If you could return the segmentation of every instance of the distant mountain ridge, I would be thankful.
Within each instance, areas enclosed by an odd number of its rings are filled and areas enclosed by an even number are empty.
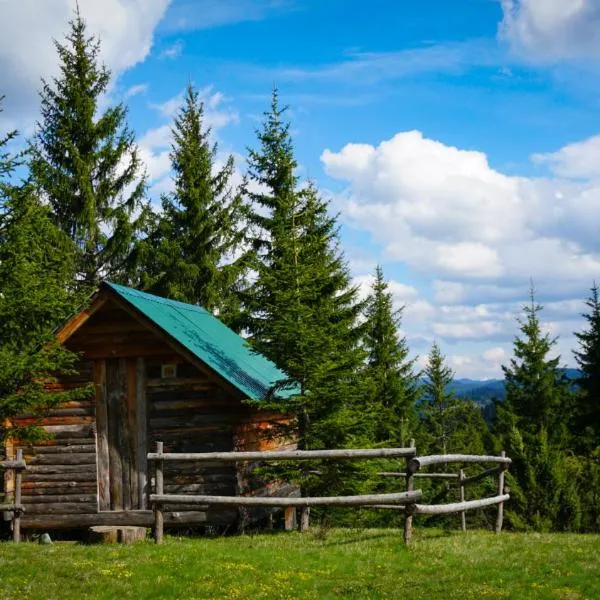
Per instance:
[[[461,378],[454,381],[448,388],[449,391],[453,391],[458,397],[464,398],[468,398],[484,406],[490,403],[493,399],[504,400],[506,396],[506,391],[503,379],[477,380],[465,378]],[[577,379],[582,374],[578,369],[570,368],[560,369],[568,379],[573,380]]]

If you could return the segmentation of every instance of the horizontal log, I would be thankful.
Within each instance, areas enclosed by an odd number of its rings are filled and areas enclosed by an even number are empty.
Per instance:
[[[26,478],[22,486],[25,487],[25,483],[32,482],[69,482],[96,481],[96,470],[91,471],[82,472],[46,473],[40,473],[30,474],[26,472]],[[61,483],[61,485],[68,485],[65,483]]]
[[[498,467],[494,467],[483,471],[479,473],[472,476],[466,477],[461,480],[461,485],[465,486],[479,481],[487,477],[488,476],[496,474],[503,470],[502,466]]]
[[[63,437],[67,438],[88,437],[94,436],[91,424],[72,424],[70,425],[50,425],[44,426],[45,431],[59,438]]]
[[[65,481],[47,480],[51,476],[47,476],[46,480],[38,481],[31,481],[27,480],[23,481],[22,486],[24,493],[30,495],[50,493],[62,494],[75,493],[79,493],[85,490],[96,490],[97,486],[95,478],[87,481],[75,480]],[[47,492],[50,488],[58,490],[58,491]],[[36,476],[38,479],[40,476]]]
[[[512,462],[510,458],[498,456],[451,454],[445,455],[435,455],[420,457],[416,457],[410,460],[408,466],[409,471],[413,473],[419,470],[423,467],[432,465],[454,463],[483,463],[488,462],[504,464],[508,465]]]
[[[478,509],[502,503],[507,501],[511,498],[509,494],[505,494],[498,496],[487,498],[456,503],[440,505],[424,505],[416,504],[414,510],[416,514],[428,514],[433,515],[459,513],[468,510]]]
[[[410,474],[414,477],[419,478],[444,479],[458,479],[458,474],[450,473],[416,473],[414,474]],[[402,472],[379,472],[377,475],[387,477],[406,477],[408,473]]]
[[[414,456],[415,448],[382,448],[380,449],[319,450],[299,451],[236,452],[212,453],[167,453],[159,455],[155,453],[148,453],[148,460],[181,461],[214,461],[229,462],[275,460],[305,460],[328,459],[370,459],[388,457],[407,457]]]
[[[32,504],[41,504],[64,503],[70,504],[75,503],[97,503],[97,498],[96,494],[48,494],[50,493],[42,495],[24,495],[22,498],[22,502],[27,505]]]
[[[73,466],[80,465],[89,465],[96,464],[96,454],[88,452],[86,453],[67,453],[63,454],[59,453],[47,454],[39,454],[28,459],[28,465],[69,465]]]
[[[21,521],[21,528],[26,529],[60,529],[86,527],[99,525],[114,526],[142,526],[149,527],[154,524],[154,513],[150,510],[133,511],[97,512],[92,514],[56,515],[46,515],[24,516]],[[163,512],[165,525],[187,525],[205,523],[219,523],[219,515],[209,515],[205,511],[187,512],[175,512]],[[226,515],[221,519],[223,523],[232,522],[236,515],[232,513]]]
[[[252,506],[294,506],[298,507],[319,506],[363,506],[382,503],[399,504],[413,503],[421,498],[421,489],[416,491],[388,494],[382,494],[351,496],[333,497],[268,497],[240,496],[236,497],[224,496],[157,494],[150,494],[150,502],[161,504],[177,503],[215,505]]]
[[[47,455],[52,454],[67,454],[90,453],[95,453],[96,444],[94,439],[90,439],[89,443],[84,444],[80,442],[84,440],[79,440],[80,443],[71,445],[67,444],[35,446],[26,448],[25,451],[26,455],[34,455],[38,456],[41,454]]]
[[[22,511],[26,510],[23,504],[0,504],[0,512],[5,511],[15,511],[17,510]]]
[[[42,514],[89,514],[97,511],[97,502],[87,503],[72,503],[61,502],[57,503],[33,503],[25,505],[29,515]]]
[[[84,463],[86,464],[62,464],[40,465],[27,466],[27,477],[36,474],[73,473],[80,473],[91,472],[96,473],[95,461],[94,464]]]
[[[7,460],[3,461],[0,461],[0,468],[5,469],[11,469],[20,471],[25,470],[27,466],[25,461],[11,460]]]

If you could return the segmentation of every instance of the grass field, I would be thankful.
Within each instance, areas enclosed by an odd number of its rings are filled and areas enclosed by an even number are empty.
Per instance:
[[[413,545],[408,550],[401,544],[401,532],[394,530],[334,530],[324,534],[318,530],[304,534],[247,535],[238,537],[185,539],[167,538],[163,546],[155,546],[150,541],[129,545],[84,545],[64,542],[46,546],[26,542],[18,546],[8,543],[0,543],[0,599],[159,599],[238,599],[351,598],[456,599],[507,598],[600,599],[600,536],[556,534],[504,534],[497,536],[482,532],[447,534],[422,530],[416,534]]]

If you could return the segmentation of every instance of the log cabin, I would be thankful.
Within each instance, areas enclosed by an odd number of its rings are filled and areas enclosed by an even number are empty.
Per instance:
[[[86,307],[57,330],[56,337],[65,347],[81,356],[76,376],[62,377],[56,385],[60,390],[93,382],[95,392],[89,400],[65,403],[51,410],[40,422],[51,438],[23,449],[28,468],[21,478],[25,510],[20,527],[31,530],[72,529],[96,526],[150,526],[154,520],[147,499],[151,486],[152,473],[146,457],[158,440],[164,443],[164,452],[207,452],[240,450],[295,449],[293,440],[280,434],[282,423],[290,422],[287,415],[257,409],[244,400],[261,401],[286,375],[263,356],[251,350],[246,341],[203,308],[170,300],[105,281]],[[250,476],[252,464],[170,463],[165,464],[164,479],[165,493],[231,495],[254,494],[296,495],[296,489],[283,483],[264,482]],[[236,508],[171,506],[165,514],[165,526],[211,525],[232,527],[240,517]],[[14,456],[18,442],[4,448],[7,457]],[[293,395],[293,388],[276,392],[283,399]],[[25,424],[32,415],[24,415],[18,424]],[[10,491],[11,481],[5,481],[5,490]]]

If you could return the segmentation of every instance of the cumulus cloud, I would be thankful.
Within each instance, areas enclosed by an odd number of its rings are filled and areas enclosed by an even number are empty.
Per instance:
[[[600,39],[597,34],[600,24],[600,0],[501,0],[503,16],[499,31],[501,36],[508,41],[516,52],[533,61],[557,62],[566,59],[600,59]]]
[[[325,150],[320,157],[328,175],[349,185],[335,200],[344,218],[351,226],[370,232],[375,240],[384,245],[388,259],[406,263],[414,270],[437,279],[437,295],[459,299],[466,297],[465,284],[484,286],[496,285],[523,288],[531,277],[548,282],[570,283],[593,280],[600,271],[600,256],[595,215],[600,201],[600,187],[593,182],[575,182],[552,178],[532,179],[505,175],[490,166],[485,153],[460,149],[424,137],[418,130],[398,134],[378,145],[349,144],[336,152]]]
[[[40,77],[51,78],[57,72],[57,58],[52,39],[61,41],[68,30],[68,20],[73,17],[76,0],[21,0],[2,3],[2,18],[0,22],[0,93],[6,95],[5,110],[2,117],[5,124],[22,127],[29,127],[37,112]],[[100,37],[102,43],[101,58],[116,76],[145,59],[151,50],[154,30],[164,15],[170,0],[79,0],[80,10],[88,26],[88,31]]]

